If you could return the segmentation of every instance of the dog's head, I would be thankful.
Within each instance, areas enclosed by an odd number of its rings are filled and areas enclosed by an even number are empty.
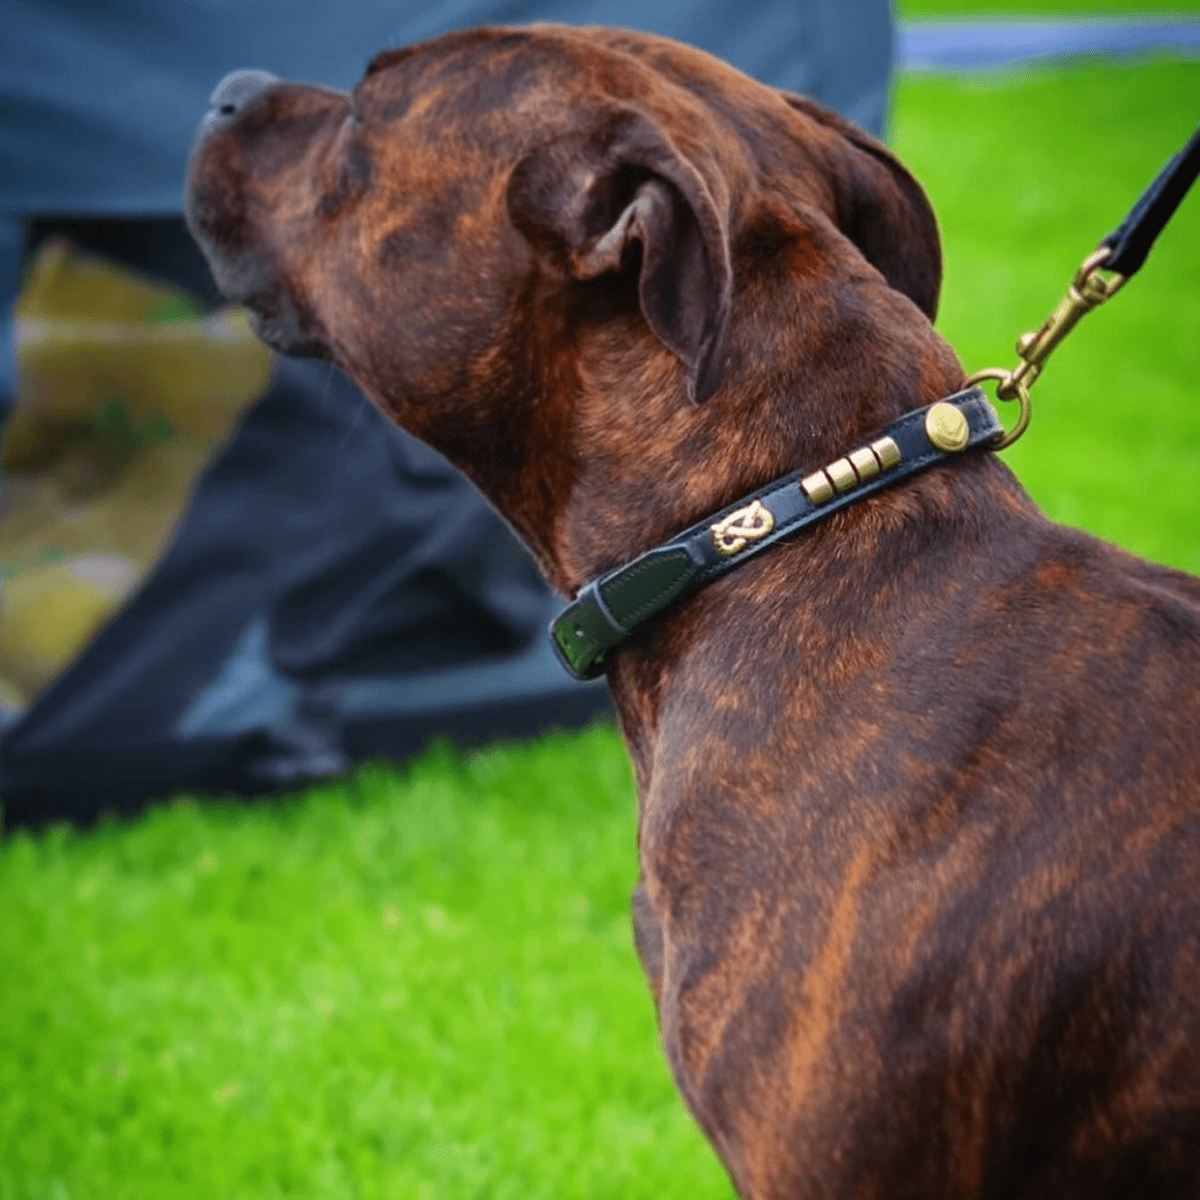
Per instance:
[[[679,457],[697,452],[731,422],[708,411],[798,388],[797,371],[843,373],[848,391],[868,343],[907,378],[896,390],[911,398],[928,353],[879,330],[927,327],[937,303],[941,264],[936,222],[921,189],[885,147],[814,103],[761,86],[709,56],[646,34],[546,27],[470,31],[378,56],[352,94],[246,74],[225,82],[196,142],[189,173],[186,214],[224,292],[250,306],[264,339],[284,352],[317,354],[335,361],[400,423],[438,448],[472,476],[535,547],[555,560],[555,580],[565,587],[604,557],[628,553],[581,533],[552,546],[571,499],[585,497],[595,522],[617,521],[637,458],[657,478],[679,475]],[[780,451],[780,435],[747,414],[740,424],[746,473],[756,474]],[[888,389],[868,388],[854,402],[862,422],[893,416]],[[819,446],[855,415],[808,413],[804,436]],[[683,480],[678,520],[712,502]],[[621,537],[635,543],[650,533],[630,526]]]

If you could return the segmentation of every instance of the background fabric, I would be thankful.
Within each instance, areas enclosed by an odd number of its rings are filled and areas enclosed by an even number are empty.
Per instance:
[[[366,755],[408,755],[439,734],[468,742],[580,723],[608,706],[605,684],[578,685],[554,661],[544,630],[555,603],[512,535],[472,487],[438,456],[393,427],[338,373],[322,363],[275,361],[267,388],[189,481],[159,558],[84,611],[39,614],[43,625],[76,638],[72,659],[19,706],[10,698],[0,746],[0,802],[7,822],[90,818],[106,808],[128,809],[179,789],[253,792],[337,771]],[[197,333],[219,298],[179,215],[188,148],[214,85],[230,69],[258,66],[290,78],[350,87],[374,52],[459,26],[543,19],[641,27],[703,46],[768,82],[814,95],[878,132],[886,111],[893,28],[886,0],[768,0],[763,4],[546,0],[536,5],[474,0],[425,5],[231,0],[68,2],[8,0],[0,43],[0,297],[9,316],[23,274],[57,238],[192,296]],[[17,396],[16,422],[27,415],[32,376],[18,382],[10,326],[0,333],[0,398]],[[15,614],[37,609],[9,583],[23,558],[0,561],[0,641],[19,632]],[[77,566],[55,559],[42,582],[51,598],[79,593]],[[127,401],[90,389],[93,434]],[[21,483],[14,469],[0,498],[0,535]],[[56,515],[69,523],[83,518],[78,496],[56,496]],[[124,371],[140,376],[148,337],[131,340]],[[54,412],[79,408],[78,390],[48,400]]]
[[[189,144],[214,86],[227,71],[255,66],[289,79],[352,87],[375,52],[465,26],[543,20],[636,27],[671,36],[712,51],[765,82],[813,95],[876,132],[883,128],[893,36],[887,0],[761,0],[751,6],[734,0],[453,0],[419,4],[380,0],[184,0],[178,3],[142,0],[6,0],[0,44],[0,212],[132,215],[178,212]]]

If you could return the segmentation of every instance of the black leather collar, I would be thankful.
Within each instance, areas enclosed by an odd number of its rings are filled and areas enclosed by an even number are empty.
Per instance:
[[[977,386],[909,413],[825,467],[815,471],[797,471],[776,480],[682,532],[629,563],[589,582],[550,626],[551,643],[566,670],[580,681],[595,678],[605,670],[605,655],[643,623],[660,613],[679,597],[729,571],[775,543],[892,484],[971,449],[985,448],[1004,434],[1003,427],[984,393]]]

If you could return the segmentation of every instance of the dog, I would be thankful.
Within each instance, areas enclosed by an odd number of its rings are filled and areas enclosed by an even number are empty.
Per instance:
[[[1200,582],[1047,521],[996,454],[968,451],[876,492],[680,597],[612,649],[603,662],[637,782],[640,879],[633,898],[635,942],[657,1006],[663,1046],[681,1094],[744,1197],[1194,1197],[1200,1194]],[[281,352],[323,356],[339,366],[395,421],[440,451],[479,485],[565,597],[789,471],[817,469],[912,411],[962,391],[963,368],[933,327],[941,276],[939,229],[923,190],[886,147],[812,101],[763,86],[698,50],[635,32],[539,26],[466,31],[377,56],[352,94],[240,72],[222,82],[192,150],[186,216],[225,294],[248,305],[261,337]]]

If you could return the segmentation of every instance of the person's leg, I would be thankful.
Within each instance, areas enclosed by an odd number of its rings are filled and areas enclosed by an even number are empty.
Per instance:
[[[24,222],[13,216],[0,213],[0,421],[7,412],[15,392],[15,351],[12,321],[13,309],[20,286],[24,239]]]
[[[890,82],[895,54],[895,35],[890,0],[806,0],[812,7],[812,19],[818,42],[816,56],[819,75],[812,93],[815,98],[879,137],[885,137],[890,104]]]

